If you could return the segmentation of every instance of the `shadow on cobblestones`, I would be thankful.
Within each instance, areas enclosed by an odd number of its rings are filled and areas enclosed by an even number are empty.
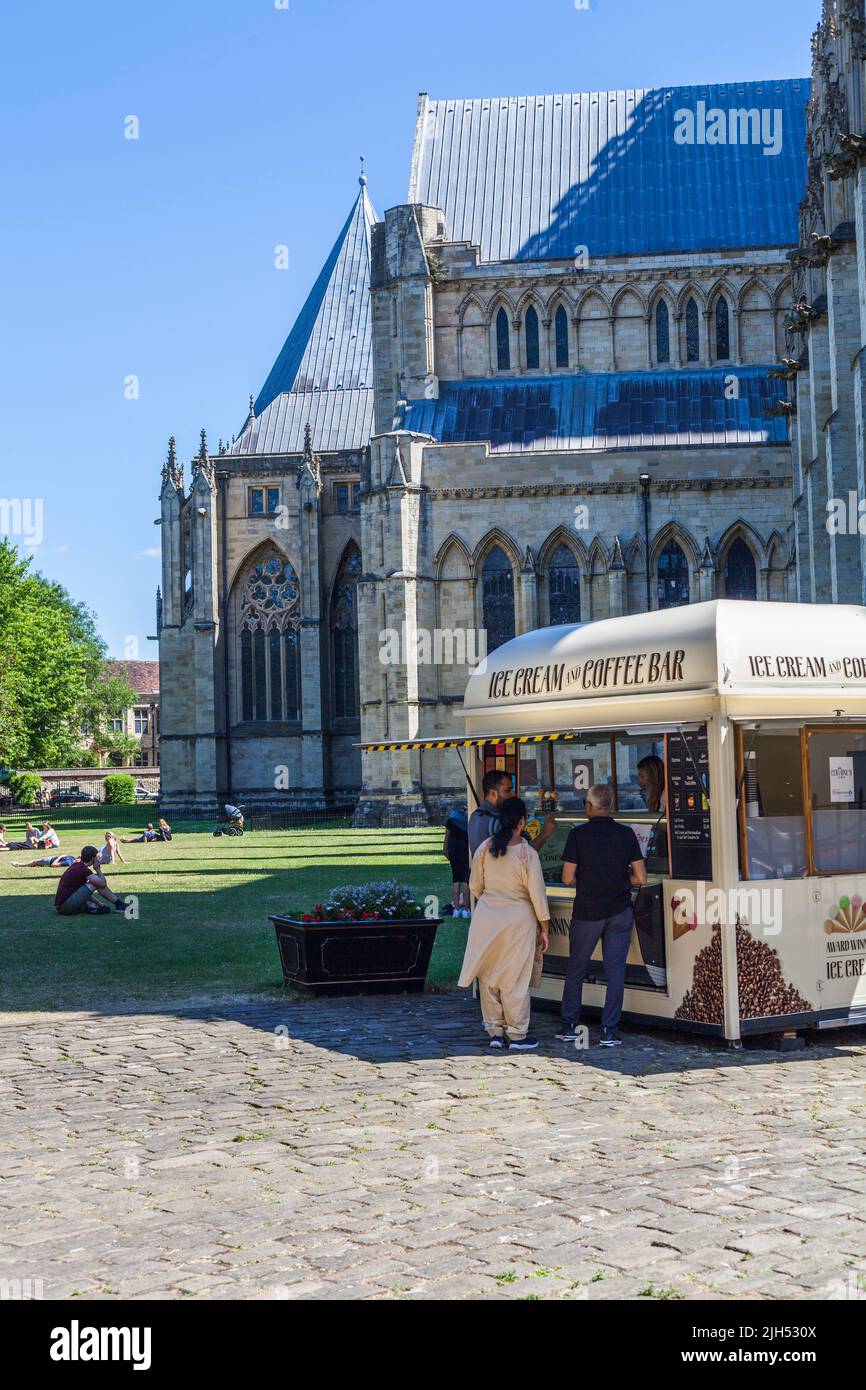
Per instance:
[[[492,1055],[483,1048],[476,1005],[465,994],[326,1000],[224,997],[147,1010],[6,1016],[0,1034],[0,1278],[42,1280],[46,1298],[445,1299],[792,1299],[857,1297],[866,1283],[866,1116],[862,1080],[866,1043],[863,1033],[828,1038],[796,1055],[755,1047],[736,1053],[681,1037],[626,1030],[620,1053],[579,1052],[554,1041],[555,1017],[538,1014],[539,1054]]]

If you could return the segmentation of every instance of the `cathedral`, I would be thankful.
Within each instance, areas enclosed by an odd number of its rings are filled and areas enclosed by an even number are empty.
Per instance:
[[[354,807],[359,824],[385,824],[397,814],[436,817],[461,794],[462,768],[452,749],[433,754],[369,746],[458,735],[465,682],[481,655],[524,631],[721,597],[862,601],[862,538],[826,536],[826,499],[840,490],[863,496],[863,422],[860,353],[866,309],[861,185],[866,149],[862,128],[862,3],[828,2],[817,39],[813,79],[596,93],[419,101],[406,202],[377,216],[364,178],[341,232],[237,438],[213,451],[203,437],[187,483],[172,440],[161,478],[162,574],[160,613],[162,803],[169,811],[213,810],[228,797],[252,807]]]

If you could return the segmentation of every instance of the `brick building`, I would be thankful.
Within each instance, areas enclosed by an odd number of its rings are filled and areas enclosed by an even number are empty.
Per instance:
[[[124,765],[142,768],[159,768],[160,666],[159,661],[134,660],[116,660],[106,663],[107,675],[123,678],[136,694],[136,701],[118,717],[110,721],[111,731],[139,739],[139,751],[130,759],[124,759]]]

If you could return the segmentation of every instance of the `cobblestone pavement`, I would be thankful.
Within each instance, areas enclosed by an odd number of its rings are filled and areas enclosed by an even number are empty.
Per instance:
[[[0,1215],[3,1237],[0,1278],[43,1280],[44,1297],[387,1298],[840,1298],[866,1284],[865,1033],[839,1032],[798,1054],[749,1049],[741,1053],[630,1031],[620,1052],[583,1051],[553,1041],[554,1019],[539,1019],[540,1054],[491,1056],[479,1047],[475,1005],[460,995],[416,997],[260,1003],[220,1000],[207,1008],[161,1013],[7,1016],[0,1030]]]

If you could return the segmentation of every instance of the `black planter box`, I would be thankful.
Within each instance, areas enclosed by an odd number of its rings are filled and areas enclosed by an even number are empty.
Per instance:
[[[442,919],[415,918],[380,921],[304,922],[280,916],[270,916],[275,928],[285,984],[307,988],[316,994],[411,993],[423,991],[437,929]]]

